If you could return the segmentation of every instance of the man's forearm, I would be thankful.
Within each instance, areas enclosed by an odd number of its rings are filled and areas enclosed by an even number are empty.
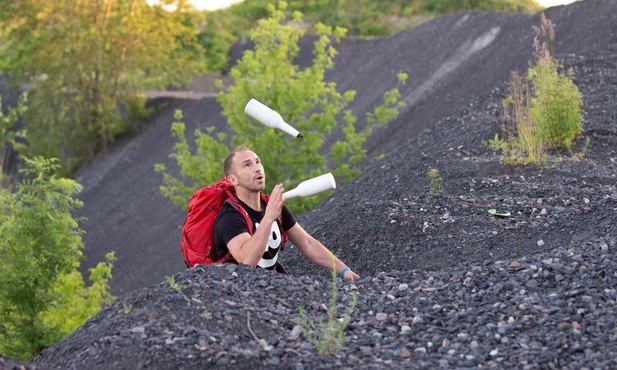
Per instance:
[[[249,265],[256,266],[260,260],[262,258],[268,242],[273,222],[263,222],[253,235],[241,245],[237,253],[239,258],[234,257],[238,262]]]
[[[322,244],[313,238],[314,246],[308,250],[312,251],[307,254],[308,258],[314,263],[336,273],[339,272],[347,266],[341,261],[330,251]]]

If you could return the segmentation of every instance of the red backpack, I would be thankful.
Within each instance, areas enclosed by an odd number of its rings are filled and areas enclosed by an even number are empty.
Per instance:
[[[223,256],[218,256],[214,247],[214,226],[217,215],[227,201],[243,215],[247,225],[249,234],[253,233],[253,224],[248,214],[244,209],[235,195],[233,186],[225,177],[216,183],[195,191],[189,202],[187,215],[182,228],[182,236],[180,244],[180,249],[188,266],[192,267],[198,264],[224,263],[233,259],[230,252]],[[261,194],[262,198],[267,203],[269,196]],[[282,232],[283,244],[287,241],[286,235]]]

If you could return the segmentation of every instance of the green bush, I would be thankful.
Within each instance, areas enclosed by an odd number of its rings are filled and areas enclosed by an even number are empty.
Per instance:
[[[488,142],[492,148],[497,149],[500,147],[503,151],[503,158],[504,164],[511,165],[530,163],[544,163],[547,159],[547,146],[542,139],[541,130],[533,119],[531,111],[531,100],[532,98],[531,89],[527,80],[516,72],[512,72],[509,86],[510,98],[503,100],[504,118],[513,115],[514,119],[504,119],[502,129],[504,140],[500,141],[496,138]]]
[[[550,49],[554,39],[554,28],[552,22],[542,14],[540,27],[534,27],[536,34],[533,45],[536,62],[528,71],[526,80],[514,71],[510,81],[510,97],[504,101],[504,124],[502,128],[502,141],[493,138],[488,144],[493,148],[503,148],[504,164],[544,163],[547,158],[546,154],[548,149],[562,150],[572,148],[575,139],[583,132],[582,96],[572,79],[572,72],[564,73],[562,67],[551,54]],[[513,118],[508,118],[511,113]]]
[[[443,193],[443,184],[444,182],[437,169],[435,168],[430,168],[428,172],[427,171],[427,175],[429,179],[429,185],[430,193],[434,195]]]
[[[26,159],[27,168],[22,171],[28,177],[17,188],[14,194],[5,189],[0,190],[0,281],[0,353],[26,362],[41,351],[53,345],[99,311],[102,305],[112,300],[107,283],[111,276],[113,253],[107,255],[107,262],[98,264],[90,273],[91,286],[86,287],[78,270],[83,244],[77,222],[70,214],[83,204],[72,197],[82,189],[75,181],[54,176],[59,166],[57,159]]]
[[[531,113],[533,121],[539,127],[542,139],[554,149],[568,149],[572,147],[574,140],[583,130],[582,124],[583,120],[582,113],[582,96],[573,81],[572,72],[563,72],[563,68],[551,55],[550,46],[554,39],[553,23],[542,14],[542,23],[540,27],[535,29],[537,34],[534,43],[537,62],[529,71],[529,77],[534,89],[534,93],[531,103]]]
[[[191,185],[164,173],[162,193],[184,208],[194,189],[215,182],[223,176],[221,164],[231,149],[243,143],[257,153],[264,164],[269,186],[282,182],[290,190],[303,180],[331,171],[339,183],[346,183],[360,172],[355,168],[366,155],[363,145],[375,126],[384,124],[398,115],[398,110],[402,104],[397,86],[384,94],[384,102],[366,117],[368,124],[360,130],[349,107],[355,96],[355,91],[337,92],[335,83],[325,81],[325,72],[333,67],[336,51],[331,43],[345,34],[345,30],[318,24],[316,28],[318,39],[315,43],[313,64],[301,70],[294,62],[299,52],[298,42],[304,31],[298,27],[284,24],[286,20],[284,12],[287,3],[281,2],[279,10],[270,6],[271,18],[260,20],[257,27],[250,32],[255,49],[247,51],[230,73],[235,83],[217,96],[233,134],[229,140],[224,134],[216,134],[212,129],[196,131],[194,155],[184,132],[184,124],[176,121],[172,126],[172,133],[178,140],[171,156],[175,158],[183,176],[193,180]],[[244,107],[252,97],[276,111],[303,134],[303,139],[292,138],[283,132],[265,127],[244,113]],[[288,203],[299,214],[311,208],[325,198],[327,193],[307,198],[291,198]],[[325,138],[335,130],[340,130],[345,138],[326,146]],[[397,77],[400,84],[405,83],[407,75],[401,72]],[[299,23],[302,15],[295,13],[293,20]],[[165,172],[164,166],[158,164],[155,170]]]

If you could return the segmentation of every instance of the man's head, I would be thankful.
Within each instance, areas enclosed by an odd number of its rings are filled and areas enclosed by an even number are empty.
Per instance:
[[[242,145],[233,150],[224,161],[224,173],[228,180],[236,187],[241,187],[251,191],[262,191],[265,186],[265,174],[264,169],[258,156],[246,146]]]

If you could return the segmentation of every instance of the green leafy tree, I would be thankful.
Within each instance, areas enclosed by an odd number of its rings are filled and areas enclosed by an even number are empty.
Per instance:
[[[29,122],[30,155],[39,154],[61,158],[90,156],[120,133],[127,129],[126,122],[120,118],[123,107],[134,103],[144,89],[159,88],[188,82],[189,77],[205,71],[203,50],[197,42],[198,31],[193,18],[199,16],[182,0],[164,0],[162,5],[150,6],[146,0],[124,0],[110,1],[88,0],[54,1],[42,0],[22,1],[0,0],[0,33],[3,38],[0,48],[0,72],[8,72],[15,84],[31,84],[33,88]]]
[[[57,159],[26,159],[27,167],[22,171],[29,178],[20,183],[15,194],[4,189],[0,190],[0,287],[0,353],[25,361],[29,360],[42,350],[53,345],[101,309],[102,305],[110,302],[113,298],[108,291],[108,281],[111,277],[113,253],[107,254],[107,260],[91,270],[90,287],[85,287],[81,276],[77,270],[82,256],[82,232],[70,214],[83,204],[72,197],[81,190],[80,185],[69,179],[56,177],[55,173],[59,167]]]
[[[305,31],[300,28],[284,24],[286,3],[281,1],[278,9],[270,6],[271,17],[259,21],[258,26],[249,33],[255,48],[244,53],[243,57],[230,72],[235,84],[219,94],[218,98],[233,134],[229,140],[223,133],[216,134],[211,128],[205,132],[197,130],[195,134],[195,154],[191,154],[191,146],[185,136],[184,125],[179,121],[172,125],[172,133],[178,139],[173,156],[176,160],[183,176],[191,179],[193,184],[187,184],[165,173],[162,193],[184,208],[192,192],[197,187],[217,181],[222,175],[222,161],[234,146],[244,144],[259,154],[264,164],[269,185],[283,183],[290,190],[303,180],[331,171],[339,183],[346,183],[359,173],[357,166],[367,155],[363,145],[375,126],[397,117],[401,103],[398,86],[384,94],[384,103],[367,116],[367,124],[360,130],[356,118],[349,108],[356,92],[352,90],[341,93],[336,90],[336,83],[325,81],[325,72],[333,67],[336,53],[331,41],[343,36],[346,30],[318,24],[316,28],[318,39],[314,45],[314,55],[312,65],[302,70],[293,62],[299,52],[298,41]],[[295,139],[280,131],[267,128],[244,114],[244,107],[252,97],[278,112],[304,135],[303,139]],[[301,212],[310,209],[324,198],[324,194],[308,198],[293,198],[288,202]],[[331,144],[326,145],[326,136],[340,129],[344,138]],[[401,72],[398,77],[399,83],[405,83],[407,75]],[[295,12],[292,20],[301,22],[301,13]],[[156,169],[165,172],[164,166],[158,165]]]

